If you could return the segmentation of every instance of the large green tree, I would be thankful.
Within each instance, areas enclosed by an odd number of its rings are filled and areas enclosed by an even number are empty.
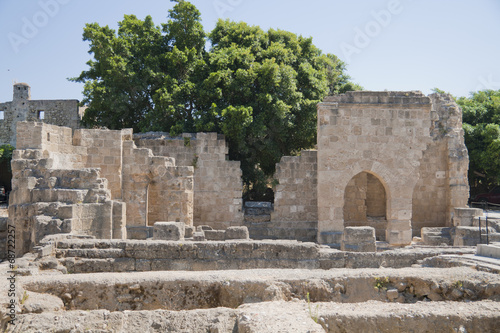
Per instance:
[[[219,20],[213,31],[206,35],[203,30],[199,11],[187,1],[178,0],[169,14],[168,23],[156,27],[149,16],[142,21],[129,14],[120,22],[118,31],[95,24],[87,24],[84,30],[84,40],[89,42],[94,59],[88,62],[89,68],[73,81],[85,83],[83,104],[89,105],[83,121],[88,126],[105,126],[112,129],[131,127],[138,131],[166,131],[173,135],[183,132],[213,131],[225,134],[229,144],[231,159],[241,161],[245,183],[262,187],[274,171],[276,162],[284,155],[294,154],[302,149],[312,147],[316,141],[316,106],[326,95],[361,89],[345,74],[345,64],[332,54],[324,54],[307,38],[285,31],[272,29],[267,32],[256,26],[228,21]],[[204,48],[208,39],[211,47],[208,51]]]
[[[476,192],[480,192],[488,190],[494,185],[500,184],[500,90],[496,91],[492,90],[473,92],[469,98],[462,97],[457,100],[463,111],[463,125],[465,136],[465,142],[469,152],[470,165],[469,166],[469,181],[471,186]]]
[[[206,114],[206,124],[215,124],[215,128],[225,134],[229,140],[230,150],[230,158],[241,161],[245,181],[263,185],[267,177],[274,172],[276,164],[283,155],[293,154],[301,149],[312,147],[316,141],[316,106],[326,95],[340,92],[347,87],[348,79],[344,72],[344,64],[336,57],[330,54],[326,55],[313,45],[311,38],[305,38],[286,31],[272,29],[266,32],[255,26],[250,26],[245,23],[219,20],[215,28],[209,35],[212,48],[208,56],[209,76],[204,80],[202,92],[205,100],[212,103]]]
[[[194,130],[193,120],[195,111],[196,83],[192,80],[200,81],[199,72],[203,70],[204,63],[203,59],[205,36],[200,20],[200,12],[189,2],[179,1],[169,13],[170,19],[162,28],[155,26],[149,15],[143,21],[132,15],[126,15],[119,25],[117,32],[107,26],[101,27],[97,23],[87,24],[84,30],[83,39],[91,44],[89,52],[95,59],[88,62],[90,68],[71,80],[85,83],[82,103],[88,106],[82,122],[87,126],[104,126],[111,129],[132,128],[136,131],[165,130],[177,133]]]

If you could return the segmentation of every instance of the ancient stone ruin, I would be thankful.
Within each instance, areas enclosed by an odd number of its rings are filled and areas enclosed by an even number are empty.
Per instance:
[[[467,152],[463,139],[461,112],[450,96],[435,94],[428,97],[419,92],[352,92],[327,98],[318,105],[318,149],[302,151],[298,156],[284,156],[276,166],[275,202],[243,202],[240,163],[227,160],[225,137],[212,133],[183,134],[174,138],[165,133],[134,133],[127,129],[118,131],[59,126],[42,122],[16,121],[16,149],[12,163],[13,176],[8,218],[0,217],[0,238],[9,239],[4,254],[7,260],[0,264],[0,278],[5,281],[14,275],[15,284],[0,284],[0,293],[7,296],[14,287],[14,296],[0,299],[0,321],[7,332],[339,332],[406,331],[492,332],[497,330],[500,304],[500,242],[500,219],[490,218],[488,226],[479,227],[482,210],[468,207]],[[491,245],[480,244],[487,232]]]
[[[37,121],[60,126],[64,126],[76,129],[80,127],[80,121],[85,109],[78,106],[78,100],[31,100],[31,89],[29,85],[25,83],[16,83],[13,87],[13,100],[9,102],[0,103],[0,145],[7,144],[16,145],[16,124],[20,121]]]

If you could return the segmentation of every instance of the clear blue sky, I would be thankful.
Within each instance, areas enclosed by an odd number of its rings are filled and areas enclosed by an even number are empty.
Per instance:
[[[220,17],[260,26],[264,29],[278,28],[306,36],[312,36],[314,44],[326,53],[336,54],[348,64],[348,75],[368,90],[420,90],[427,94],[436,86],[457,96],[468,96],[470,92],[482,89],[500,89],[500,0],[494,0],[312,0],[191,0],[201,10],[204,29],[209,32]],[[87,43],[82,41],[82,34],[85,23],[95,22],[115,28],[125,14],[134,14],[140,18],[151,15],[156,25],[167,22],[168,10],[175,4],[166,0],[0,0],[0,102],[12,101],[12,84],[14,80],[31,84],[33,99],[82,99],[82,85],[70,82],[66,78],[80,75],[90,57]]]

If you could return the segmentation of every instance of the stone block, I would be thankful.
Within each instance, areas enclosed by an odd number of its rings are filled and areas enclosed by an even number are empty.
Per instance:
[[[225,231],[225,240],[241,239],[248,240],[249,238],[249,232],[247,227],[245,226],[239,226],[235,227],[228,227]]]
[[[478,227],[458,226],[460,227],[456,227],[452,230],[453,236],[453,246],[477,246],[480,242],[480,232]],[[486,228],[481,228],[481,233],[483,238],[483,242],[487,241],[486,240]],[[495,232],[493,228],[488,228],[488,232],[491,234]]]
[[[126,229],[127,235],[127,239],[130,239],[145,240],[149,238],[153,237],[153,227],[145,226],[127,226]]]
[[[185,230],[185,224],[182,222],[157,222],[154,224],[153,235],[153,240],[164,240],[175,241],[184,240]]]
[[[207,225],[199,225],[196,227],[196,231],[199,232],[207,230],[213,230],[213,228],[211,226]]]
[[[475,208],[454,208],[453,225],[457,227],[460,226],[473,226],[474,224],[474,218],[478,217],[483,215],[483,211],[481,209]]]
[[[492,243],[488,245],[484,244],[478,244],[477,247],[477,255],[480,256],[488,257],[493,258],[500,259],[500,243]]]
[[[387,222],[386,236],[386,240],[389,244],[394,245],[407,245],[411,243],[412,239],[412,232],[411,225],[410,221],[406,220],[392,220]]]
[[[206,240],[215,241],[224,241],[225,239],[225,230],[205,230],[204,232]]]
[[[451,228],[447,227],[423,227],[421,231],[422,240],[423,244],[431,246],[440,246],[444,244],[448,245],[452,245],[453,243],[451,235]]]
[[[342,239],[341,248],[343,251],[364,252],[376,252],[376,244],[375,229],[371,227],[345,227]]]
[[[186,225],[185,228],[185,238],[191,238],[193,237],[193,233],[195,229],[193,226]]]
[[[206,240],[205,236],[204,231],[197,231],[193,233],[193,240],[196,241],[204,241]]]
[[[319,237],[318,237],[321,244],[324,244],[337,249],[340,249],[342,241],[343,233],[342,231],[320,231],[319,233]]]

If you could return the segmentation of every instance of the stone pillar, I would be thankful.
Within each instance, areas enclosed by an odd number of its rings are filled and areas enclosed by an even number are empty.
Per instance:
[[[386,235],[386,240],[389,244],[394,245],[407,245],[411,243],[412,237],[412,233],[411,224],[410,220],[389,220],[387,224]]]
[[[127,239],[126,224],[126,204],[122,202],[117,201],[113,201],[112,229],[112,239]]]
[[[411,225],[412,209],[412,193],[414,182],[410,180],[408,183],[404,184],[398,181],[398,185],[391,189],[391,198],[388,207],[388,215],[387,220],[388,220],[386,232],[386,241],[392,245],[407,245],[411,243],[412,239],[412,229]]]

